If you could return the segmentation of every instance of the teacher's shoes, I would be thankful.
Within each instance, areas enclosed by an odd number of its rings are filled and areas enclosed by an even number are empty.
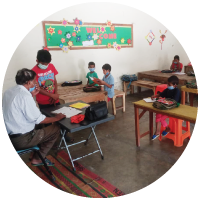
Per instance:
[[[152,140],[154,140],[158,137],[160,136],[155,134],[152,136]]]

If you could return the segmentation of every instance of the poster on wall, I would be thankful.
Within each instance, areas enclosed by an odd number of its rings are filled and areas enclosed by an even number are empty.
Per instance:
[[[112,22],[108,20],[107,23],[87,23],[75,18],[73,22],[69,22],[64,19],[61,21],[42,21],[43,25],[44,39],[45,44],[44,49],[53,50],[62,50],[67,53],[69,50],[92,49],[105,49],[105,48],[109,49],[113,48],[118,51],[124,48],[133,48],[133,24],[112,24]]]

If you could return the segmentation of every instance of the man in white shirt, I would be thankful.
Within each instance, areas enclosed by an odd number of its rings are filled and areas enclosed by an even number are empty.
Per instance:
[[[34,129],[36,124],[46,124],[55,122],[60,120],[66,117],[65,115],[59,114],[54,117],[47,117],[41,113],[32,97],[39,93],[39,86],[36,80],[36,73],[33,71],[25,68],[18,71],[15,78],[17,85],[5,91],[3,98],[3,115],[6,128],[12,143],[16,150],[20,150],[32,147],[36,145],[40,146],[40,152],[42,156],[45,160],[48,166],[52,166],[55,165],[45,158],[45,157],[59,136],[60,130],[59,126],[55,124],[38,130]],[[33,166],[38,166],[43,165],[37,154],[34,154],[31,162]]]

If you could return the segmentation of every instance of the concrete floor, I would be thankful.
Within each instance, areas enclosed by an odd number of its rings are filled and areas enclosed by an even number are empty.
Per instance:
[[[142,189],[155,181],[168,171],[175,163],[184,151],[189,141],[188,139],[185,139],[183,147],[175,147],[172,140],[164,138],[161,143],[158,139],[154,141],[150,141],[148,135],[141,139],[141,148],[136,147],[135,134],[134,109],[132,102],[137,101],[152,95],[152,91],[146,91],[139,94],[129,95],[126,96],[126,112],[124,113],[120,110],[118,110],[115,120],[96,126],[96,133],[104,155],[104,160],[101,159],[99,152],[90,156],[84,158],[78,161],[80,163],[96,174],[97,174],[127,194]],[[83,143],[69,148],[73,158],[79,157],[93,151],[98,149],[95,141],[92,136],[86,147]],[[68,135],[74,138],[76,142],[87,138],[90,132],[90,128],[85,130]],[[148,117],[148,113],[145,114],[140,121],[140,129],[141,133],[145,132],[149,129]],[[117,104],[121,104],[121,98],[117,98]],[[191,124],[191,134],[195,125]],[[194,105],[197,106],[197,100],[195,99]],[[111,113],[111,104],[109,104],[109,110]],[[49,153],[54,155],[54,150]],[[57,143],[59,143],[58,139]]]

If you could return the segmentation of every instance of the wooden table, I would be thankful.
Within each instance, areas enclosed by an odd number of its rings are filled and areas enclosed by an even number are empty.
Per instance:
[[[186,73],[190,71],[194,72],[193,67],[191,66],[184,66],[184,73]]]
[[[189,93],[190,105],[191,106],[193,106],[194,95],[197,94],[198,94],[198,89],[188,88],[186,86],[182,86],[181,89],[181,102],[184,106],[185,104],[185,92],[188,92]]]
[[[99,101],[106,101],[107,103],[107,92],[102,90],[103,91],[93,92],[87,92],[87,93],[83,91],[83,89],[84,85],[72,86],[68,86],[62,87],[61,84],[58,84],[58,91],[57,91],[59,95],[59,99],[61,104],[77,101],[83,101],[87,103],[89,103]]]
[[[177,108],[176,108],[169,110],[161,110],[157,109],[152,106],[152,103],[147,103],[143,100],[139,100],[141,101],[133,102],[135,111],[135,127],[136,145],[139,146],[140,146],[140,139],[148,134],[150,135],[150,140],[153,135],[153,113],[163,114],[174,118],[180,119],[191,122],[191,123],[195,123],[197,114],[197,109],[198,108],[185,105],[181,105]],[[149,113],[149,131],[146,132],[140,135],[139,119],[143,116],[146,111],[150,112]],[[144,110],[139,114],[139,109],[140,109]]]

